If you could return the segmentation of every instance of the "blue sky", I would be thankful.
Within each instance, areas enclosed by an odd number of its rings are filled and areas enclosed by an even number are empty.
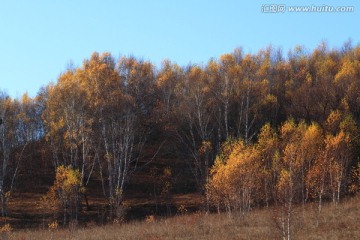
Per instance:
[[[276,47],[282,47],[284,54],[297,45],[303,45],[310,50],[316,47],[321,41],[326,40],[330,47],[339,47],[350,38],[355,45],[360,43],[360,4],[358,0],[337,0],[325,1],[309,0],[305,1],[295,0],[258,0],[245,3],[239,0],[184,0],[180,1],[162,0],[131,0],[125,1],[117,0],[32,0],[1,0],[0,5],[0,90],[5,90],[11,97],[20,97],[25,91],[34,97],[41,86],[46,85],[51,81],[56,81],[60,73],[65,70],[68,63],[72,61],[78,66],[95,51],[100,52],[109,51],[116,57],[124,55],[131,55],[148,60],[159,66],[162,60],[167,58],[181,65],[192,63],[204,64],[211,58],[217,58],[222,54],[232,52],[235,47],[242,47],[246,53],[255,53],[271,44]],[[353,13],[291,13],[286,11],[282,13],[262,13],[261,9],[264,4],[286,4],[286,6],[320,6],[324,5],[339,6],[355,6]]]

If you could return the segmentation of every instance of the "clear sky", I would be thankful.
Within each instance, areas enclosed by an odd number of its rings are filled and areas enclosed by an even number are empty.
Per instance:
[[[66,69],[67,64],[72,60],[77,67],[95,51],[100,52],[109,51],[116,57],[123,55],[131,55],[148,60],[159,66],[162,60],[167,58],[181,65],[192,63],[205,63],[211,58],[217,58],[222,54],[232,52],[235,47],[243,47],[245,53],[255,53],[271,44],[276,47],[282,47],[284,54],[297,45],[303,45],[310,50],[316,47],[321,41],[326,40],[330,47],[339,47],[350,38],[356,46],[360,41],[360,2],[356,0],[306,0],[255,0],[251,1],[231,0],[130,0],[126,1],[115,0],[0,0],[0,90],[5,90],[11,97],[18,97],[27,91],[31,96],[35,96],[41,86],[46,85],[51,81],[56,81],[60,73]],[[290,12],[286,9],[283,13],[263,13],[262,9],[269,10],[268,6],[261,8],[266,4],[286,4],[286,6],[354,6],[354,12],[348,13],[310,12]]]

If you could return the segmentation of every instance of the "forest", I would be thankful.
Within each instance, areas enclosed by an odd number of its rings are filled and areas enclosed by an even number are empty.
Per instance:
[[[131,56],[114,57],[109,53],[94,53],[79,66],[70,66],[59,75],[57,82],[43,86],[33,99],[25,93],[21,98],[11,98],[4,91],[0,92],[0,195],[2,220],[12,215],[11,201],[25,192],[41,194],[40,202],[48,211],[47,219],[56,220],[65,225],[73,220],[83,221],[95,195],[104,206],[108,221],[122,219],[126,210],[124,202],[134,193],[147,192],[147,198],[157,199],[165,206],[151,211],[156,215],[174,215],[172,197],[176,194],[194,193],[201,198],[197,208],[203,211],[237,213],[244,216],[256,208],[277,207],[284,234],[289,234],[293,206],[315,202],[320,213],[324,202],[331,202],[336,205],[345,197],[354,195],[360,190],[360,141],[359,137],[360,109],[360,47],[347,42],[338,48],[332,49],[324,42],[311,51],[299,45],[285,54],[280,48],[268,47],[254,54],[246,53],[240,48],[204,63],[181,66],[169,60],[164,60],[161,66],[157,67],[149,61]]]

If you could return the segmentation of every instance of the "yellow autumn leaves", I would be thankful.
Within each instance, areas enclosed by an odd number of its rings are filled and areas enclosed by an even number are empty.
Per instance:
[[[356,140],[357,128],[351,116],[334,111],[329,116],[324,127],[314,123],[308,125],[304,121],[297,123],[293,120],[288,120],[276,131],[267,124],[263,127],[255,143],[246,145],[243,140],[229,140],[223,144],[221,153],[219,154],[211,171],[211,176],[207,188],[207,193],[210,200],[219,210],[224,209],[228,211],[238,211],[245,213],[255,206],[267,205],[274,202],[290,204],[295,203],[304,203],[311,199],[318,200],[320,209],[323,198],[331,199],[335,204],[339,202],[342,195],[348,192],[351,185],[354,190],[353,179],[348,171],[351,160],[351,149]],[[354,169],[353,174],[356,178],[358,173]]]
[[[85,192],[85,188],[82,186],[81,177],[81,173],[77,170],[72,168],[72,166],[64,166],[62,165],[58,167],[57,166],[55,180],[53,186],[49,190],[47,194],[42,198],[42,204],[49,209],[52,209],[55,213],[58,209],[62,209],[65,213],[73,211],[76,209],[80,199],[79,194]]]

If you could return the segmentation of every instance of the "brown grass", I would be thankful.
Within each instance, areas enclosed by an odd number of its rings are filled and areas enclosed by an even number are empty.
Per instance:
[[[86,228],[77,228],[73,226],[67,229],[28,231],[24,230],[7,233],[7,239],[35,240],[50,239],[68,239],[87,240],[98,239],[102,240],[123,239],[166,240],[164,239],[211,239],[217,240],[234,239],[281,239],[280,232],[274,219],[275,213],[274,209],[264,209],[260,210],[255,210],[243,218],[234,214],[230,216],[227,214],[202,214],[198,213],[180,216],[164,219],[157,219],[150,215],[147,220],[132,222],[124,224],[114,224],[103,226],[89,226]],[[294,211],[294,217],[292,225],[294,230],[293,239],[360,239],[360,197],[355,197],[344,202],[336,207],[331,204],[324,206],[322,213],[318,214],[316,204],[309,204],[305,206],[298,206]]]

